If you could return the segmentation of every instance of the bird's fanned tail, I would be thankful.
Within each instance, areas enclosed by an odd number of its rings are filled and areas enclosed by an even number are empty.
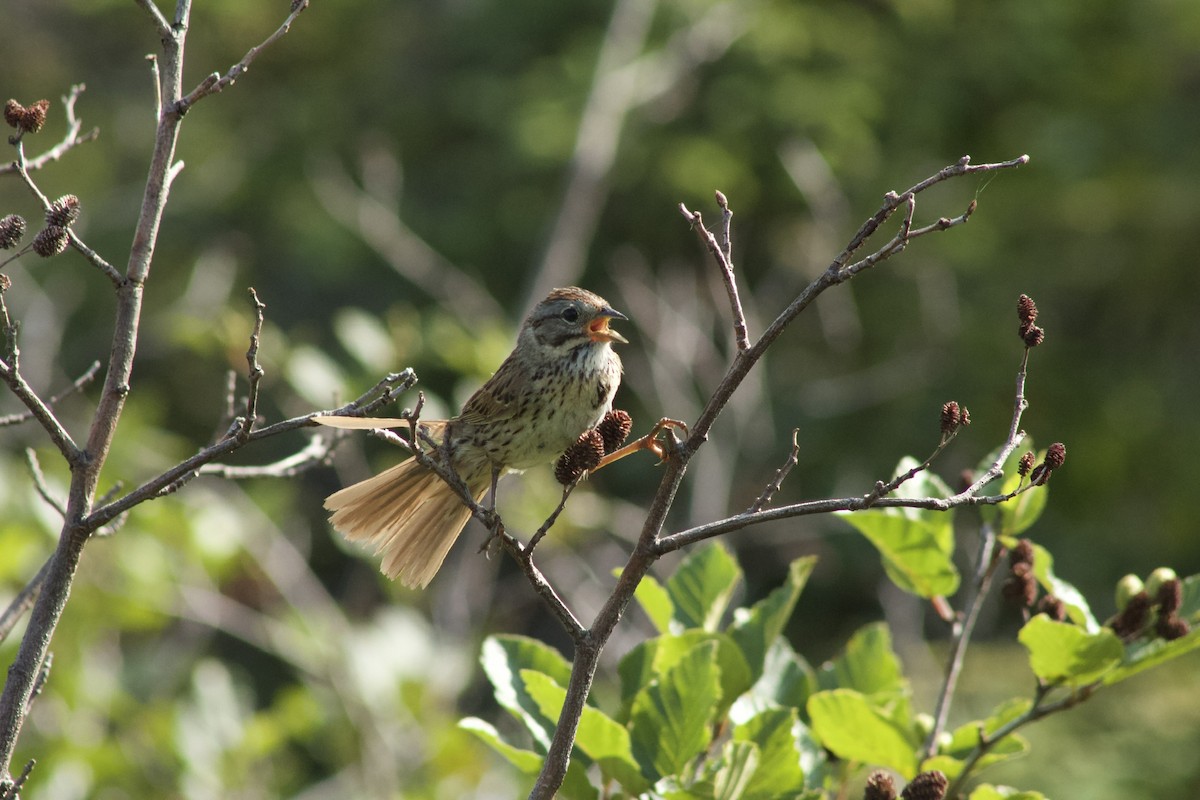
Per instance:
[[[381,570],[390,578],[397,578],[409,588],[423,588],[433,579],[449,550],[470,518],[471,512],[450,486],[435,473],[411,459],[377,475],[332,494],[325,500],[325,508],[331,512],[330,523],[349,540],[366,544],[382,557]],[[478,502],[487,491],[488,483],[485,478],[482,486],[467,484]]]

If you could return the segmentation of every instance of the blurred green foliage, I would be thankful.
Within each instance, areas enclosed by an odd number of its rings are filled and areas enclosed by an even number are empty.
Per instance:
[[[136,483],[195,451],[221,426],[226,370],[244,371],[252,284],[268,306],[263,413],[272,420],[357,396],[389,369],[416,368],[431,416],[451,412],[499,363],[539,283],[566,187],[585,199],[582,259],[553,266],[631,315],[625,386],[619,399],[641,426],[662,415],[692,417],[729,356],[728,313],[711,265],[674,209],[680,201],[717,219],[710,192],[723,189],[734,208],[734,252],[753,335],[830,259],[889,189],[900,190],[969,152],[977,162],[1031,154],[1029,166],[985,181],[942,186],[917,208],[920,222],[980,205],[968,226],[919,242],[887,266],[820,300],[772,350],[762,375],[727,411],[685,485],[673,526],[702,522],[750,503],[788,452],[790,429],[800,428],[800,461],[777,500],[866,492],[904,454],[933,450],[939,405],[952,396],[970,407],[975,422],[935,467],[951,486],[1005,435],[1019,350],[1013,306],[1020,291],[1038,300],[1048,341],[1032,355],[1025,426],[1038,442],[1066,441],[1070,454],[1036,535],[1056,556],[1055,569],[1091,597],[1107,597],[1118,576],[1170,563],[1185,575],[1200,571],[1192,490],[1200,427],[1189,411],[1200,391],[1196,184],[1200,176],[1200,5],[1184,0],[1086,3],[689,1],[621,5],[628,99],[611,163],[587,196],[568,177],[613,12],[611,3],[400,3],[318,0],[239,82],[187,114],[177,156],[187,165],[174,185],[150,283],[133,390],[101,489]],[[337,464],[291,481],[229,485],[208,479],[138,509],[116,534],[90,544],[55,645],[56,665],[17,754],[40,759],[29,797],[513,796],[507,769],[453,722],[464,712],[497,717],[474,660],[486,632],[528,633],[558,646],[564,640],[511,565],[477,556],[469,534],[426,594],[403,593],[330,534],[319,506],[326,493],[396,459],[382,443],[343,444]],[[45,193],[82,198],[81,236],[120,268],[128,251],[152,140],[153,92],[145,55],[158,46],[142,12],[131,2],[7,0],[0,9],[0,94],[27,102],[87,83],[77,111],[101,135],[35,175]],[[923,659],[921,607],[878,590],[883,573],[871,545],[824,519],[773,525],[729,538],[746,568],[750,600],[780,584],[793,557],[820,555],[806,592],[818,598],[788,629],[796,648],[818,664],[885,607],[902,659]],[[107,354],[112,308],[109,282],[71,255],[6,265],[29,381],[50,395]],[[1137,768],[1170,750],[1138,737],[1138,709],[1161,706],[1163,682],[1139,678],[1117,706],[1100,697],[1050,749],[1004,768],[1055,776],[1074,741],[1096,766],[1061,795],[1187,797],[1200,787],[1196,767]],[[657,479],[649,460],[615,467],[577,495],[539,555],[581,616],[598,607]],[[51,488],[63,490],[66,473],[32,424],[0,428],[0,576],[13,594],[49,554],[59,524],[32,489],[21,450],[36,447]],[[287,3],[197,3],[188,46],[188,85],[231,64],[278,25]],[[546,469],[507,483],[500,506],[514,529],[530,531],[553,506],[558,492]],[[0,212],[39,218],[30,194],[11,175],[0,177]],[[78,437],[87,423],[95,388],[63,401],[58,414]],[[976,664],[984,695],[1012,676],[1000,654]],[[613,642],[613,661],[654,629],[634,614]],[[238,457],[267,463],[303,445],[299,434]],[[1164,707],[1183,742],[1200,722],[1180,702]],[[57,101],[46,129],[25,144],[32,155],[64,131]],[[1013,619],[991,612],[980,630],[1012,641]],[[1195,669],[1171,674],[1195,693]],[[7,664],[20,629],[0,649]]]

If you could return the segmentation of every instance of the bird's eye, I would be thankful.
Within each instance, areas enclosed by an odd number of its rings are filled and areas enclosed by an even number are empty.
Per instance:
[[[579,311],[573,306],[569,306],[561,312],[561,318],[570,323],[573,323],[577,321],[579,317]]]

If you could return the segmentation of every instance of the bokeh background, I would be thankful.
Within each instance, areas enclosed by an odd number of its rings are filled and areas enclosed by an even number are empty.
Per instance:
[[[692,419],[730,357],[728,311],[715,269],[676,209],[680,201],[717,221],[713,189],[729,195],[741,289],[754,335],[832,258],[888,189],[901,190],[967,153],[977,162],[1032,156],[1020,170],[950,183],[920,197],[919,223],[980,206],[968,225],[914,244],[905,254],[823,297],[793,326],[727,410],[687,480],[669,524],[674,530],[744,508],[771,478],[799,428],[800,458],[778,501],[865,492],[906,453],[923,457],[936,444],[938,408],[948,398],[967,404],[975,421],[935,467],[952,484],[1005,436],[1020,353],[1014,308],[1022,291],[1038,300],[1048,341],[1033,353],[1024,425],[1037,445],[1065,441],[1069,455],[1033,537],[1055,553],[1057,573],[1082,588],[1100,618],[1111,615],[1115,580],[1166,564],[1187,575],[1200,571],[1195,502],[1200,346],[1195,255],[1200,249],[1200,5],[1190,0],[820,2],[663,0],[470,2],[318,0],[236,85],[187,114],[177,156],[187,165],[174,186],[152,273],[132,393],[102,487],[133,486],[209,442],[221,424],[228,370],[244,373],[252,285],[267,304],[262,411],[269,421],[345,402],[394,369],[415,368],[431,415],[452,412],[506,355],[522,315],[549,286],[579,283],[629,314],[622,404],[642,427],[663,415]],[[341,444],[335,463],[290,480],[197,481],[178,494],[140,507],[117,534],[90,544],[55,644],[54,675],[27,725],[17,759],[38,758],[28,798],[513,797],[522,786],[454,722],[465,713],[499,717],[476,662],[481,637],[500,630],[566,643],[511,564],[476,554],[481,531],[471,528],[427,592],[403,592],[326,528],[323,496],[397,458],[386,444],[355,438]],[[86,82],[77,112],[101,134],[35,175],[45,193],[82,198],[81,236],[116,265],[124,265],[153,136],[152,29],[134,2],[7,0],[0,8],[0,96],[56,101],[46,131],[26,141],[31,156],[63,135],[60,95]],[[1143,676],[1029,732],[1034,754],[987,777],[1062,798],[1194,797],[1200,790],[1197,657]],[[797,650],[819,664],[865,621],[888,619],[921,703],[932,702],[946,633],[919,603],[888,590],[875,552],[837,520],[808,518],[729,536],[747,573],[747,602],[779,583],[788,559],[811,551],[822,558],[790,631]],[[48,395],[106,356],[113,309],[110,283],[75,255],[10,263],[9,309],[22,321],[23,370]],[[657,482],[654,464],[634,458],[592,479],[540,550],[542,567],[585,619],[606,596]],[[52,488],[65,488],[66,472],[35,426],[0,428],[0,599],[12,596],[49,556],[59,523],[33,490],[23,450],[35,447]],[[197,2],[188,43],[187,85],[226,68],[279,24],[288,3]],[[998,605],[985,614],[954,720],[1033,687],[1015,638],[1018,615]],[[533,531],[558,498],[549,469],[506,483],[500,506],[511,529]],[[39,216],[27,190],[12,176],[0,176],[0,212]],[[267,463],[305,446],[300,433],[243,452],[237,463]],[[95,387],[61,404],[63,421],[82,432],[94,403]],[[649,628],[631,611],[608,653],[608,667]],[[965,564],[975,539],[972,514],[960,514]]]

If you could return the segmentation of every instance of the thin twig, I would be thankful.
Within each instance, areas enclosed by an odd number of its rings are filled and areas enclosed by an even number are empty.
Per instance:
[[[20,790],[26,782],[36,764],[36,759],[30,759],[26,764],[20,776],[14,781],[0,780],[0,800],[19,800]]]
[[[773,479],[749,508],[746,513],[753,513],[761,510],[769,504],[774,494],[780,490],[783,482],[791,470],[798,462],[799,449],[798,438],[799,428],[792,430],[792,446],[788,457],[784,463],[777,471]]]
[[[964,760],[960,773],[946,790],[946,797],[959,797],[959,791],[972,776],[973,769],[983,757],[1008,736],[1027,725],[1045,718],[1051,715],[1074,707],[1090,698],[1102,685],[1102,680],[1071,691],[1066,697],[1050,704],[1043,705],[1044,701],[1054,687],[1038,684],[1032,704],[1027,711],[987,735],[981,734],[981,741]]]
[[[531,555],[532,551],[555,523],[563,510],[571,493],[578,484],[579,478],[564,487],[561,499],[557,507],[543,523],[530,539],[525,549],[526,553]]]
[[[41,498],[62,517],[65,517],[66,509],[62,501],[54,496],[46,482],[45,477],[35,451],[33,448],[26,448],[25,452],[27,465],[34,483],[35,489]]]
[[[135,0],[136,4],[147,12],[157,29],[158,35],[162,38],[170,37],[172,34],[171,25],[156,4],[151,0]]]
[[[94,361],[85,372],[73,381],[71,385],[45,401],[48,407],[53,407],[68,396],[80,391],[93,381],[99,370],[101,365],[99,361]],[[25,411],[3,416],[0,416],[0,427],[18,424],[33,418],[33,413],[27,410]]]
[[[274,32],[260,43],[248,50],[241,60],[232,66],[224,76],[214,72],[204,78],[198,86],[176,103],[173,110],[181,117],[199,100],[222,91],[230,86],[249,70],[250,66],[260,53],[289,32],[291,26],[300,13],[307,9],[309,4],[308,0],[301,0],[294,3],[290,14]]]
[[[0,617],[0,642],[4,641],[24,613],[33,605],[50,566],[51,561],[47,560],[32,579],[23,587],[13,599]]]
[[[745,352],[750,346],[744,312],[739,295],[732,261],[728,228],[732,215],[726,197],[717,191],[717,199],[723,211],[724,227],[721,242],[704,226],[701,211],[692,212],[681,202],[679,208],[681,212],[691,223],[698,236],[717,262],[728,296],[731,309],[736,346],[739,352]]]
[[[68,240],[72,247],[82,254],[88,262],[98,269],[118,287],[122,280],[118,271],[107,261],[91,248],[76,234],[72,228],[67,227]],[[16,145],[17,158],[12,164],[27,187],[39,202],[44,212],[48,212],[51,207],[51,201],[31,177],[28,170],[22,142],[18,141]]]
[[[50,408],[25,381],[19,370],[20,360],[20,350],[17,339],[18,326],[11,320],[2,292],[0,294],[0,326],[5,336],[5,358],[0,360],[0,377],[9,387],[12,392],[27,408],[31,417],[38,421],[68,463],[76,464],[82,456],[79,449],[70,435],[56,417]]]
[[[266,306],[259,298],[255,289],[252,286],[249,290],[255,313],[255,319],[249,341],[249,345],[246,355],[248,367],[248,391],[245,416],[239,434],[240,438],[245,439],[250,433],[257,419],[257,408],[260,384],[265,373],[258,360],[261,333],[264,322]]]
[[[331,458],[333,437],[313,436],[305,447],[293,454],[270,464],[250,466],[236,466],[212,463],[202,465],[198,470],[199,475],[209,475],[231,480],[243,480],[255,478],[290,478],[317,466],[329,464]]]

